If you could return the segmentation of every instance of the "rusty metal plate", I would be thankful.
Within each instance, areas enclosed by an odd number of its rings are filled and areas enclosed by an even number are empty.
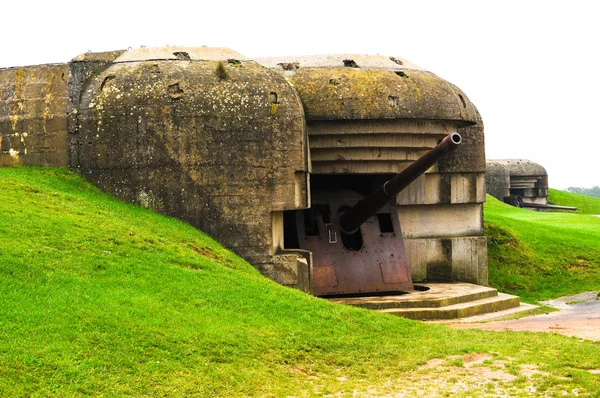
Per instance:
[[[383,279],[386,284],[401,283],[408,282],[409,278],[406,267],[400,262],[396,261],[388,261],[379,263],[381,270]]]
[[[321,265],[313,266],[313,288],[321,288],[334,287],[338,286],[337,278],[334,265],[329,264]]]
[[[298,211],[296,222],[298,229],[298,237],[301,248],[312,252],[313,262],[313,293],[318,296],[322,296],[409,291],[414,290],[397,213],[393,206],[386,205],[378,213],[389,214],[394,232],[381,232],[379,217],[373,217],[360,226],[362,237],[362,247],[358,250],[350,250],[344,246],[341,236],[338,213],[340,207],[354,205],[361,197],[350,191],[332,191],[313,194],[312,203],[314,208],[321,206],[328,206],[330,211],[329,218],[316,211],[316,228],[312,228],[308,235],[304,227],[304,215]]]

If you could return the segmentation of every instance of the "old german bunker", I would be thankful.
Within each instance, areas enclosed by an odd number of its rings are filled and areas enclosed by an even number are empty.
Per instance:
[[[486,188],[488,193],[497,199],[515,205],[519,200],[523,203],[530,204],[548,205],[548,175],[544,167],[536,163],[526,159],[504,159],[502,160],[488,160],[486,163]]]
[[[485,199],[485,167],[483,125],[476,108],[459,88],[401,57],[341,55],[249,59],[229,49],[167,47],[83,54],[69,63],[0,69],[0,166],[29,165],[71,168],[116,197],[183,220],[214,237],[276,282],[320,295],[404,290],[406,281],[448,282],[458,281],[487,285],[487,256],[483,225],[483,203]],[[450,136],[462,144],[442,157],[353,231],[342,231],[335,222],[345,211]],[[360,258],[357,271],[379,276],[373,285],[360,275],[348,282],[344,264]],[[404,269],[388,246],[400,245],[398,254],[408,259]]]

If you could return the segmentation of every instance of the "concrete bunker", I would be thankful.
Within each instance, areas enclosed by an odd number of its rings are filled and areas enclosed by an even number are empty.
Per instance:
[[[504,202],[513,206],[527,208],[537,210],[549,210],[553,209],[570,210],[576,210],[576,207],[564,206],[557,206],[553,205],[548,202],[548,175],[544,167],[536,163],[526,159],[505,159],[503,160],[488,160],[486,163],[486,187],[487,193],[499,200]]]
[[[394,269],[393,261],[384,260],[371,252],[371,261],[380,263],[372,266],[371,271],[382,275],[376,290],[381,293],[404,280],[425,281],[465,281],[487,285],[487,251],[483,228],[484,176],[485,166],[482,121],[476,109],[461,90],[446,81],[406,60],[395,57],[343,54],[339,55],[309,56],[257,59],[263,64],[279,72],[291,82],[301,97],[305,112],[310,150],[312,209],[286,213],[286,234],[283,247],[307,247],[298,240],[313,240],[316,235],[339,246],[335,238],[341,231],[332,230],[330,219],[337,211],[332,211],[327,204],[339,208],[341,202],[354,203],[399,172],[405,169],[447,135],[458,132],[464,139],[464,145],[431,167],[404,190],[370,221],[378,227],[365,224],[379,238],[370,240],[370,246],[354,242],[356,252],[380,251],[378,241],[393,233],[402,233],[410,266],[408,277]],[[344,294],[349,292],[340,287],[344,272],[340,253],[352,252],[353,248],[343,245],[336,254],[330,253],[320,262],[314,259],[312,288],[323,294]],[[296,229],[306,233],[293,234]]]
[[[395,292],[406,278],[417,282],[458,281],[487,284],[487,251],[483,234],[484,170],[483,125],[477,110],[459,88],[402,58],[347,54],[250,60],[230,49],[166,47],[84,54],[65,64],[0,69],[0,91],[3,101],[0,109],[1,165],[36,165],[72,168],[106,191],[119,198],[183,220],[204,231],[258,268],[264,275],[284,285],[323,295],[334,290],[318,291],[324,280],[336,281],[335,266],[314,265],[312,252],[300,244],[299,224],[308,236],[320,236],[324,227],[328,241],[339,239],[351,257],[373,243],[327,229],[328,217],[338,217],[340,208],[365,196],[436,146],[442,138],[457,132],[464,141],[458,149],[430,167],[372,217],[366,228],[374,228],[380,257],[369,270],[380,273],[384,286],[370,290],[384,292],[388,280]],[[385,258],[385,240],[395,235],[403,238],[409,269],[402,271]],[[340,206],[328,212],[323,203],[338,196]]]
[[[524,203],[530,203],[544,205],[548,205],[548,175],[544,167],[536,163],[526,159],[502,159],[500,160],[488,160],[486,163],[486,189],[488,193],[497,199],[507,203],[515,204],[520,199]]]

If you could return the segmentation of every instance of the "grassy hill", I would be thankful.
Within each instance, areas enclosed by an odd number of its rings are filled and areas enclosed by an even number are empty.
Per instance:
[[[502,291],[516,294],[529,301],[534,301],[600,289],[600,218],[591,215],[562,212],[536,212],[507,205],[488,195],[485,207],[485,233],[488,238],[488,247],[490,283]],[[592,211],[600,203],[600,199],[591,198],[578,202],[581,206],[580,211]],[[572,194],[568,194],[560,204],[572,203]]]
[[[0,396],[88,396],[316,396],[336,393],[340,396],[381,396],[407,392],[407,396],[458,387],[461,394],[481,395],[486,391],[504,391],[513,396],[533,389],[543,395],[577,391],[578,395],[600,395],[600,344],[547,334],[453,330],[441,325],[427,324],[331,303],[273,283],[210,238],[183,223],[110,198],[77,176],[65,170],[25,168],[0,169]],[[479,366],[494,375],[503,372],[513,379],[483,378],[465,366],[466,361],[483,355],[485,359]],[[441,365],[435,368],[424,366],[432,358],[440,358]]]
[[[552,204],[566,206],[574,206],[578,208],[574,213],[600,215],[600,198],[593,197],[554,189],[549,189],[548,195],[549,201]]]

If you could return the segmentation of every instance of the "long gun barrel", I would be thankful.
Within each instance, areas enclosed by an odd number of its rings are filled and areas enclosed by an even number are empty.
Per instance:
[[[444,155],[454,150],[461,144],[462,140],[461,136],[457,133],[452,133],[445,137],[437,146],[430,150],[400,173],[396,175],[381,186],[368,196],[363,199],[347,211],[340,215],[340,228],[345,233],[351,234],[357,231],[361,224],[371,217],[384,206],[390,199],[394,197],[428,169]]]

